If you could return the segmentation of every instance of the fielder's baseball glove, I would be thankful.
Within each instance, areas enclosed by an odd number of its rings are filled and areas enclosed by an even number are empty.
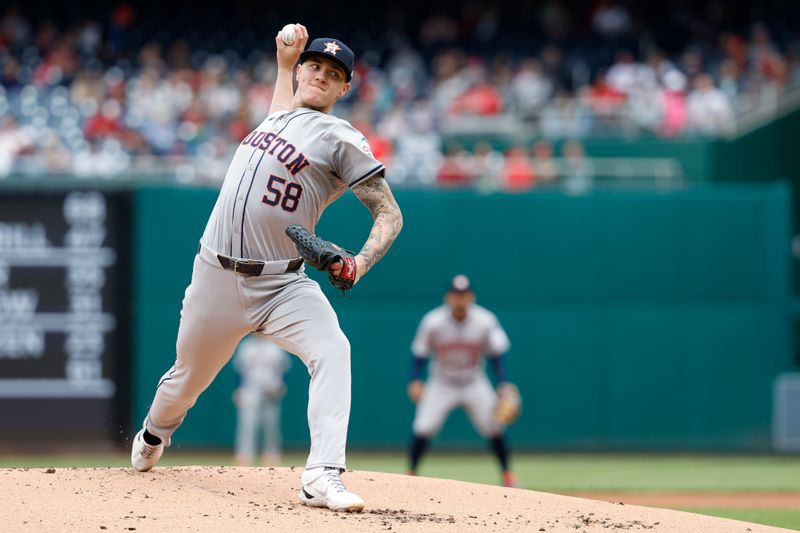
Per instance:
[[[407,393],[412,403],[417,404],[422,395],[424,388],[424,382],[420,379],[416,379],[409,382],[407,386]]]
[[[330,283],[345,295],[353,287],[356,276],[356,265],[353,252],[344,249],[328,241],[323,240],[299,224],[291,224],[285,231],[288,237],[294,241],[299,254],[309,265],[322,271],[328,273]],[[330,270],[330,266],[337,261],[342,261],[342,268],[338,275],[334,275]]]
[[[496,419],[506,425],[512,424],[518,417],[521,411],[521,398],[518,387],[514,384],[509,382],[505,382],[498,386],[497,391],[497,400],[494,413]]]

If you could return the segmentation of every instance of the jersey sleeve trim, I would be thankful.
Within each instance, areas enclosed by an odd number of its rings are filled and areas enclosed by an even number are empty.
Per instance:
[[[352,182],[349,186],[351,189],[358,184],[377,173],[380,170],[384,169],[384,165],[381,163],[369,171],[364,175],[357,179]]]

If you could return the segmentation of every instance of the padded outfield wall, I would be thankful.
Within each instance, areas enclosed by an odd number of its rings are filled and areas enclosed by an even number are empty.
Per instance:
[[[472,276],[480,302],[498,314],[513,343],[507,358],[509,376],[521,387],[525,412],[509,433],[516,448],[574,450],[684,449],[691,450],[761,450],[770,447],[771,385],[775,375],[792,367],[793,346],[790,312],[790,194],[784,183],[766,185],[705,185],[682,191],[598,191],[580,197],[554,192],[482,195],[466,191],[399,191],[397,197],[405,215],[405,229],[389,254],[344,301],[325,285],[353,347],[353,404],[349,436],[352,448],[398,448],[407,442],[413,410],[405,395],[412,337],[422,313],[439,304],[449,276],[460,271]],[[190,276],[193,255],[216,196],[215,190],[148,188],[137,190],[134,205],[134,293],[133,424],[140,425],[159,377],[172,365],[181,300]],[[173,440],[182,447],[231,446],[236,413],[230,399],[236,378],[229,364],[201,398]],[[317,229],[323,235],[356,250],[367,236],[371,217],[350,193],[328,209]],[[294,357],[283,413],[286,445],[307,447],[306,405],[308,376],[302,364]],[[446,424],[436,446],[484,446],[460,412]]]

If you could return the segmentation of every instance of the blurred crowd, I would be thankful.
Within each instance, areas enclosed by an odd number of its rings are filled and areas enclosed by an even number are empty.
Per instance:
[[[734,132],[740,115],[777,105],[782,95],[800,85],[800,39],[795,22],[776,13],[762,20],[737,12],[749,3],[704,2],[697,6],[681,4],[651,13],[622,0],[596,0],[581,2],[519,0],[511,3],[471,2],[403,15],[391,7],[374,6],[374,27],[329,29],[356,49],[359,59],[351,90],[333,111],[364,131],[377,157],[388,163],[390,179],[398,183],[521,189],[564,181],[581,187],[591,173],[580,139],[601,136],[718,136]],[[184,19],[166,16],[148,24],[157,8],[142,13],[131,4],[115,4],[92,14],[48,19],[32,17],[22,8],[7,7],[0,17],[0,177],[15,173],[107,177],[122,173],[157,174],[168,168],[180,179],[221,179],[236,144],[266,116],[275,76],[274,35],[288,16],[247,27],[247,12],[216,28],[214,13],[198,17],[196,27],[186,31]],[[330,28],[323,12],[304,22],[315,36]],[[498,151],[492,138],[525,139]],[[477,136],[489,142],[458,143],[463,136]]]

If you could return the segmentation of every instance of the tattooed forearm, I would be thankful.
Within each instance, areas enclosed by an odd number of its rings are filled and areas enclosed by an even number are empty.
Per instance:
[[[403,225],[402,214],[385,179],[381,175],[370,178],[365,182],[354,187],[353,191],[363,204],[369,209],[374,221],[369,237],[358,255],[364,259],[368,270],[384,256],[398,235]]]

